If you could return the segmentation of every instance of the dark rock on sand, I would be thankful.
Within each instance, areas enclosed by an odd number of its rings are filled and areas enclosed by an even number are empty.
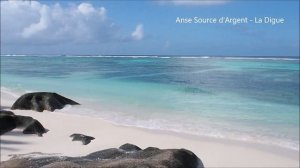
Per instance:
[[[0,116],[3,115],[14,115],[14,113],[10,111],[2,110],[0,110]]]
[[[36,135],[41,136],[45,133],[49,131],[48,130],[44,128],[42,124],[37,120],[33,119],[26,127],[25,125],[25,129],[23,131],[24,134],[38,134]]]
[[[84,158],[92,160],[107,159],[114,159],[118,158],[124,154],[124,152],[118,149],[114,148],[109,148],[111,149],[107,149],[91,153],[84,157]]]
[[[47,131],[39,121],[28,116],[15,115],[13,112],[9,111],[1,111],[0,114],[0,131],[1,135],[14,129],[15,128],[24,128],[23,133],[26,134],[36,134],[40,136],[42,136],[42,134],[47,132]]]
[[[15,117],[16,116],[8,115],[2,115],[1,113],[0,118],[0,135],[1,135],[12,130],[16,128]]]
[[[154,147],[149,147],[143,150],[146,151],[156,151],[161,149]]]
[[[43,168],[84,168],[78,164],[68,161],[60,161],[62,162],[57,162],[51,163],[47,165],[40,167]]]
[[[121,149],[127,152],[132,152],[142,150],[142,149],[137,146],[132,144],[127,143],[123,145],[118,148]]]
[[[156,148],[146,148],[149,150],[142,150],[131,152],[127,152],[122,149],[112,148],[104,150],[95,152],[83,157],[50,156],[36,157],[37,158],[21,156],[21,157],[16,156],[11,159],[7,161],[1,162],[1,168],[12,167],[10,166],[18,167],[22,167],[26,164],[26,167],[39,167],[48,168],[79,167],[92,168],[96,167],[101,168],[142,168],[158,168],[156,167],[165,168],[204,168],[202,161],[193,153],[185,149],[163,149],[163,150]],[[129,145],[124,144],[125,147]]]
[[[14,159],[6,161],[1,162],[0,167],[1,168],[12,168],[31,167],[33,168],[35,166],[30,165],[32,164],[27,158],[25,159],[22,158],[18,159]]]
[[[78,105],[80,104],[72,100],[62,96],[56,93],[44,92],[36,92],[34,93],[28,93],[23,95],[19,98],[16,101],[11,108],[12,110],[16,109],[25,110],[32,110],[40,112],[45,111],[43,110],[53,111],[56,109],[61,109],[66,105],[68,104],[73,105]]]
[[[96,138],[93,137],[81,134],[74,133],[76,134],[73,134],[69,137],[73,137],[72,141],[81,141],[83,145],[86,145],[90,143],[92,139],[93,140]]]

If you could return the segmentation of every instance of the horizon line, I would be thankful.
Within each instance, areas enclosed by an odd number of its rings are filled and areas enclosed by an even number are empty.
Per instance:
[[[276,55],[278,56],[270,55],[208,55],[188,54],[0,54],[0,56],[162,56],[179,57],[177,56],[184,57],[300,57],[300,53],[299,56],[295,55],[288,55],[284,56]]]

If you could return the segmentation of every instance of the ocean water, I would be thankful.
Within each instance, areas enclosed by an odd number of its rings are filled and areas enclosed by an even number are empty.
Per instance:
[[[1,90],[21,93],[33,91],[47,91],[56,92],[81,103],[82,106],[71,107],[63,112],[100,117],[117,124],[152,129],[171,131],[199,136],[206,136],[275,145],[299,151],[299,58],[231,57],[215,57],[159,56],[78,56],[74,55],[64,56],[24,56],[2,55],[1,60]]]

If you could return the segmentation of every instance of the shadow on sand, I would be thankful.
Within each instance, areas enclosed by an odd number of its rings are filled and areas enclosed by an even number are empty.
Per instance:
[[[9,106],[0,106],[0,109],[3,110],[10,110],[11,107]]]
[[[18,149],[11,147],[6,147],[5,145],[5,147],[1,145],[1,150],[14,151],[18,151]]]
[[[3,135],[0,136],[0,146],[1,150],[6,151],[4,150],[9,151],[19,151],[18,146],[21,145],[31,144],[30,142],[22,141],[22,137],[20,137],[21,141],[19,140],[6,140],[10,137],[8,136],[24,136],[24,135],[21,130],[13,130],[15,131],[8,132]]]
[[[2,149],[2,145],[12,145],[25,144],[29,144],[31,143],[21,141],[7,140],[2,140],[1,138],[0,143],[1,141],[1,147]]]
[[[12,131],[5,133],[4,136],[26,136],[26,134],[23,134],[22,130],[17,128]]]

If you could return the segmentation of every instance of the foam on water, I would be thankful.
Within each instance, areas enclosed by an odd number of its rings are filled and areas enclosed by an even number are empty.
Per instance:
[[[265,57],[224,57],[224,59],[230,59],[245,60],[284,60],[288,61],[299,60],[299,58],[279,58],[269,57],[271,58]]]

